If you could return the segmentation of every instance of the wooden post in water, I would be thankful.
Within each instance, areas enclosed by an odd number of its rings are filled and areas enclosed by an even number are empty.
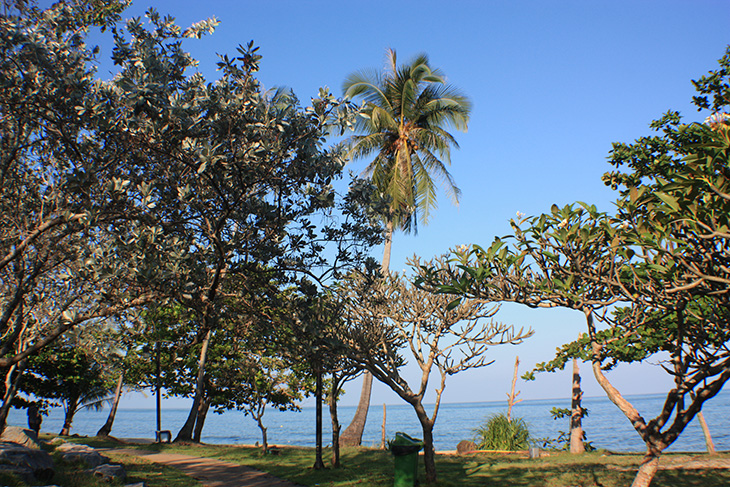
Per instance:
[[[381,449],[385,450],[386,448],[386,405],[384,402],[383,407],[383,418],[381,431],[382,431],[381,445]]]

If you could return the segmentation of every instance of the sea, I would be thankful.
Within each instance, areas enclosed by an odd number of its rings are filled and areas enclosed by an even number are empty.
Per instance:
[[[630,423],[614,404],[604,397],[591,397],[583,399],[583,406],[588,409],[588,416],[582,420],[588,441],[595,447],[617,452],[640,452],[646,449]],[[506,401],[492,402],[441,404],[434,430],[434,442],[437,451],[454,450],[460,441],[473,439],[475,430],[492,415],[506,412]],[[283,412],[271,409],[266,412],[263,420],[267,428],[269,445],[315,446],[315,408],[307,406],[297,411]],[[261,433],[255,421],[241,412],[232,410],[217,415],[211,411],[207,417],[201,438],[204,443],[253,445],[261,441]],[[549,410],[555,407],[570,407],[570,399],[550,399],[546,400],[524,400],[513,407],[512,416],[524,419],[533,438],[556,438],[561,432],[569,430],[568,419],[553,420]],[[730,392],[722,392],[704,404],[703,411],[717,451],[730,451]],[[119,407],[111,435],[120,438],[155,438],[156,411],[152,409],[127,409]],[[385,406],[385,425],[386,439],[392,439],[396,432],[404,432],[415,438],[421,437],[421,429],[411,405],[400,404]],[[71,433],[83,436],[94,436],[109,415],[107,409],[101,411],[83,410],[78,412],[74,419]],[[686,428],[680,437],[667,451],[699,452],[707,449],[697,417]],[[363,438],[363,446],[380,446],[384,412],[382,404],[371,404]],[[647,420],[657,416],[666,397],[660,394],[626,396]],[[173,438],[188,416],[189,409],[162,409],[162,430],[170,430]],[[63,420],[63,411],[61,407],[52,409],[44,419],[41,432],[60,433]],[[338,406],[338,413],[343,429],[354,415],[355,406]],[[325,404],[323,408],[324,445],[331,444],[331,428],[329,412]],[[24,411],[12,410],[7,424],[26,427],[27,421]]]

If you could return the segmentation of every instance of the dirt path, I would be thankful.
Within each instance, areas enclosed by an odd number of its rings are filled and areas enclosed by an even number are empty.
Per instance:
[[[274,477],[267,473],[234,463],[209,458],[170,453],[162,453],[121,448],[99,449],[96,450],[139,457],[155,463],[160,463],[174,467],[200,482],[206,487],[302,487],[296,484]]]

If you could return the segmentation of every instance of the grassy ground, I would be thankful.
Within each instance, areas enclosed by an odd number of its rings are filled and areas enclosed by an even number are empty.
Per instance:
[[[566,487],[623,487],[631,484],[642,455],[611,454],[607,452],[593,452],[578,456],[561,453],[551,453],[538,459],[529,459],[526,454],[498,454],[478,453],[465,456],[441,455],[436,458],[440,487],[470,486],[517,487],[523,486]],[[372,449],[343,449],[341,468],[318,471],[311,468],[314,462],[314,449],[289,447],[281,448],[278,455],[261,455],[260,450],[252,447],[209,445],[143,445],[139,448],[215,458],[247,465],[306,486],[335,487],[390,487],[393,483],[393,459],[390,453]],[[690,462],[706,464],[706,468],[665,470],[658,473],[652,487],[722,487],[730,485],[730,469],[712,468],[705,454],[668,454],[662,457],[662,465],[686,465]],[[156,475],[164,475],[160,466],[146,465],[141,468],[146,476],[143,480],[134,468],[128,468],[130,475],[145,481],[151,487],[166,485],[174,486],[191,485],[189,477],[187,484],[174,483],[167,479],[157,482]],[[97,447],[112,446],[108,443],[89,438],[77,440]],[[730,465],[730,452],[711,457]],[[422,459],[419,468],[421,484],[424,484]],[[325,450],[325,464],[329,463],[330,450]]]

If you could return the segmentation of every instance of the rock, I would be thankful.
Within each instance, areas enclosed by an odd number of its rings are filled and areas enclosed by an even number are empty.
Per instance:
[[[62,457],[65,462],[72,463],[79,462],[84,464],[91,468],[95,468],[108,462],[109,458],[102,455],[95,451],[71,451],[63,454]]]
[[[15,443],[7,442],[0,442],[0,464],[7,466],[12,466],[30,469],[35,479],[45,482],[53,478],[55,474],[52,457],[46,451],[29,448]]]
[[[49,441],[48,443],[52,445],[60,445],[66,443],[66,442],[63,438],[59,437],[56,437]]]
[[[127,476],[126,472],[121,465],[105,464],[94,468],[92,474],[96,477],[100,478],[108,482],[114,480],[124,481]]]
[[[129,484],[127,484],[123,487],[146,487],[146,484],[143,482],[137,482],[139,483]]]
[[[14,479],[20,482],[27,484],[31,484],[36,483],[37,479],[35,477],[31,468],[27,467],[12,465],[0,465],[0,474],[9,476],[12,475]]]
[[[81,462],[91,468],[95,468],[108,462],[109,458],[102,455],[89,446],[70,443],[64,443],[56,447],[56,450],[62,453],[62,459],[68,463]]]
[[[0,437],[0,441],[12,442],[26,447],[39,450],[40,448],[40,443],[34,430],[13,426],[7,426]]]
[[[457,453],[460,455],[474,451],[478,449],[476,444],[472,441],[467,440],[463,440],[458,443],[457,448]]]

